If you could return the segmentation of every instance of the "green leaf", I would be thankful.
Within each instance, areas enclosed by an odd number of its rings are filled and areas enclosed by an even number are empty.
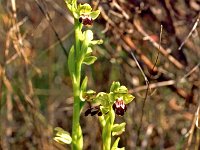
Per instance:
[[[88,56],[84,58],[83,63],[87,65],[90,65],[94,63],[97,59],[97,57],[93,56]]]
[[[114,124],[112,130],[112,136],[120,135],[121,134],[125,131],[125,127],[126,123],[124,122],[125,123],[118,124]]]
[[[99,16],[100,12],[99,10],[95,10],[97,11],[93,11],[90,13],[90,17],[94,20]]]
[[[62,144],[70,144],[72,141],[72,139],[69,133],[61,128],[60,127],[56,127],[54,130],[56,131],[56,137],[55,135],[54,140]]]
[[[68,66],[70,75],[72,76],[73,73],[74,75],[75,69],[75,65],[74,56],[75,58],[74,53],[74,46],[72,46],[69,53],[68,60]]]

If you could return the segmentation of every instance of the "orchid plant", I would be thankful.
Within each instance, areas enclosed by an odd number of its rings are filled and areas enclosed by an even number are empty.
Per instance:
[[[85,116],[97,114],[103,129],[102,134],[103,146],[103,150],[114,150],[118,149],[119,137],[111,147],[111,142],[112,136],[118,135],[125,131],[125,123],[118,124],[114,124],[115,118],[115,114],[123,116],[127,108],[127,104],[131,102],[135,98],[130,94],[128,94],[128,90],[125,86],[121,86],[119,82],[115,82],[111,85],[110,92],[108,93],[101,92],[96,94],[96,92],[92,90],[87,90],[87,85],[88,79],[86,75],[82,81],[81,76],[82,65],[91,65],[96,61],[97,57],[92,56],[92,46],[95,45],[100,44],[104,41],[100,40],[93,40],[93,33],[91,30],[87,30],[83,31],[83,26],[92,26],[94,20],[99,16],[100,10],[92,11],[92,7],[88,4],[81,4],[77,5],[77,0],[65,0],[67,6],[74,18],[75,43],[71,48],[68,57],[68,67],[71,79],[72,79],[73,91],[74,102],[73,107],[73,115],[72,132],[71,137],[68,132],[59,127],[55,128],[56,136],[55,134],[54,140],[60,143],[65,144],[71,144],[73,150],[83,150],[83,139],[82,132],[80,124],[80,117],[81,111],[86,101],[90,102],[95,106],[90,108],[85,112]]]
[[[126,123],[124,122],[120,124],[116,124],[114,123],[115,119],[115,115],[123,116],[127,109],[127,104],[131,102],[134,98],[135,97],[128,93],[128,89],[124,86],[123,85],[121,86],[119,82],[113,82],[111,86],[110,91],[109,93],[101,92],[97,94],[95,98],[91,101],[89,102],[94,103],[95,107],[92,107],[85,112],[86,116],[90,114],[92,116],[96,114],[99,116],[99,120],[103,129],[102,131],[103,149],[104,150],[119,150],[118,145],[120,138],[118,137],[114,143],[111,148],[112,135],[113,136],[119,135],[125,131],[125,127]],[[89,91],[89,95],[93,92]],[[125,148],[120,148],[123,149]]]

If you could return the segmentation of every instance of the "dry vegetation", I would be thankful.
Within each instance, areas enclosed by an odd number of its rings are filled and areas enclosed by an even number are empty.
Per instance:
[[[91,67],[85,67],[83,72],[89,76],[89,87],[98,91],[107,91],[112,81],[118,80],[129,88],[131,93],[137,98],[129,105],[125,117],[120,117],[116,119],[127,121],[126,131],[122,136],[120,146],[125,146],[127,150],[142,149],[165,149],[169,150],[178,149],[200,149],[200,132],[195,123],[200,114],[195,117],[200,101],[200,28],[199,24],[200,0],[162,0],[158,1],[150,0],[93,0],[87,2],[91,3],[93,8],[101,10],[101,15],[93,27],[96,38],[105,40],[103,45],[94,47],[94,55],[98,56],[98,61]],[[0,121],[0,149],[7,150],[58,150],[66,149],[66,146],[60,145],[52,140],[54,126],[59,126],[70,132],[71,128],[72,108],[72,90],[65,56],[73,42],[73,19],[67,11],[63,0],[10,0],[4,1],[0,0],[0,7]],[[84,149],[90,150],[101,149],[101,132],[97,117],[85,117],[82,112],[81,121],[84,137]],[[133,52],[147,77],[149,82],[149,89],[147,93],[147,86],[141,72],[130,53]],[[87,104],[83,111],[89,107]],[[149,94],[145,99],[145,93]]]

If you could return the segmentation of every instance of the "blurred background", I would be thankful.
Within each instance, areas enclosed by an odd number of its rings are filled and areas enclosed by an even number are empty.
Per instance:
[[[198,123],[200,116],[197,111],[199,107],[200,99],[200,30],[199,23],[200,1],[195,0],[93,0],[89,1],[78,1],[82,3],[86,2],[91,4],[94,9],[99,9],[102,13],[90,29],[94,31],[95,39],[104,39],[104,44],[93,47],[93,54],[99,58],[92,66],[84,66],[82,74],[88,76],[89,80],[88,88],[98,91],[108,91],[112,81],[120,81],[123,85],[127,86],[135,97],[134,101],[128,105],[127,111],[124,117],[117,117],[116,122],[126,121],[126,131],[121,136],[119,146],[124,147],[128,150],[140,149],[155,150],[179,150],[186,149],[196,150],[200,149],[200,132]],[[70,146],[61,145],[53,141],[53,128],[59,126],[71,133],[73,99],[72,94],[72,87],[67,66],[67,54],[73,42],[73,18],[66,8],[64,0],[28,0],[24,1],[10,0],[0,0],[0,116],[0,149],[5,150],[59,150],[70,149]],[[81,115],[81,125],[83,130],[85,150],[101,150],[101,128],[97,116],[84,116],[84,111],[88,109],[90,105],[86,104]],[[130,52],[134,54],[148,80],[149,84],[145,80]]]

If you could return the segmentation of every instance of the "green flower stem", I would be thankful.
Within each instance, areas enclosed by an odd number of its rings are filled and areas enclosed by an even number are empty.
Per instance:
[[[73,81],[73,94],[74,98],[73,111],[73,115],[72,132],[72,149],[75,150],[82,150],[83,148],[83,139],[82,132],[80,124],[80,114],[81,110],[80,105],[81,100],[80,99],[80,89],[81,71],[81,62],[80,62],[77,60],[79,51],[80,51],[80,37],[81,27],[78,21],[75,18],[75,57],[75,68],[74,77],[72,77]]]
[[[83,140],[82,133],[79,121],[80,119],[80,103],[79,92],[80,94],[79,87],[77,85],[73,85],[74,93],[74,98],[73,113],[73,118],[72,133],[72,143],[73,141],[72,148],[74,150],[82,150],[83,144]]]
[[[109,111],[107,118],[105,125],[103,127],[102,138],[103,136],[103,150],[110,150],[111,148],[111,139],[112,141],[111,135],[113,124],[114,124],[115,114],[112,108],[112,106],[110,106]]]
[[[75,57],[76,59],[80,50],[80,38],[81,30],[82,26],[81,25],[77,19],[74,19],[75,26],[74,24],[75,30]]]

